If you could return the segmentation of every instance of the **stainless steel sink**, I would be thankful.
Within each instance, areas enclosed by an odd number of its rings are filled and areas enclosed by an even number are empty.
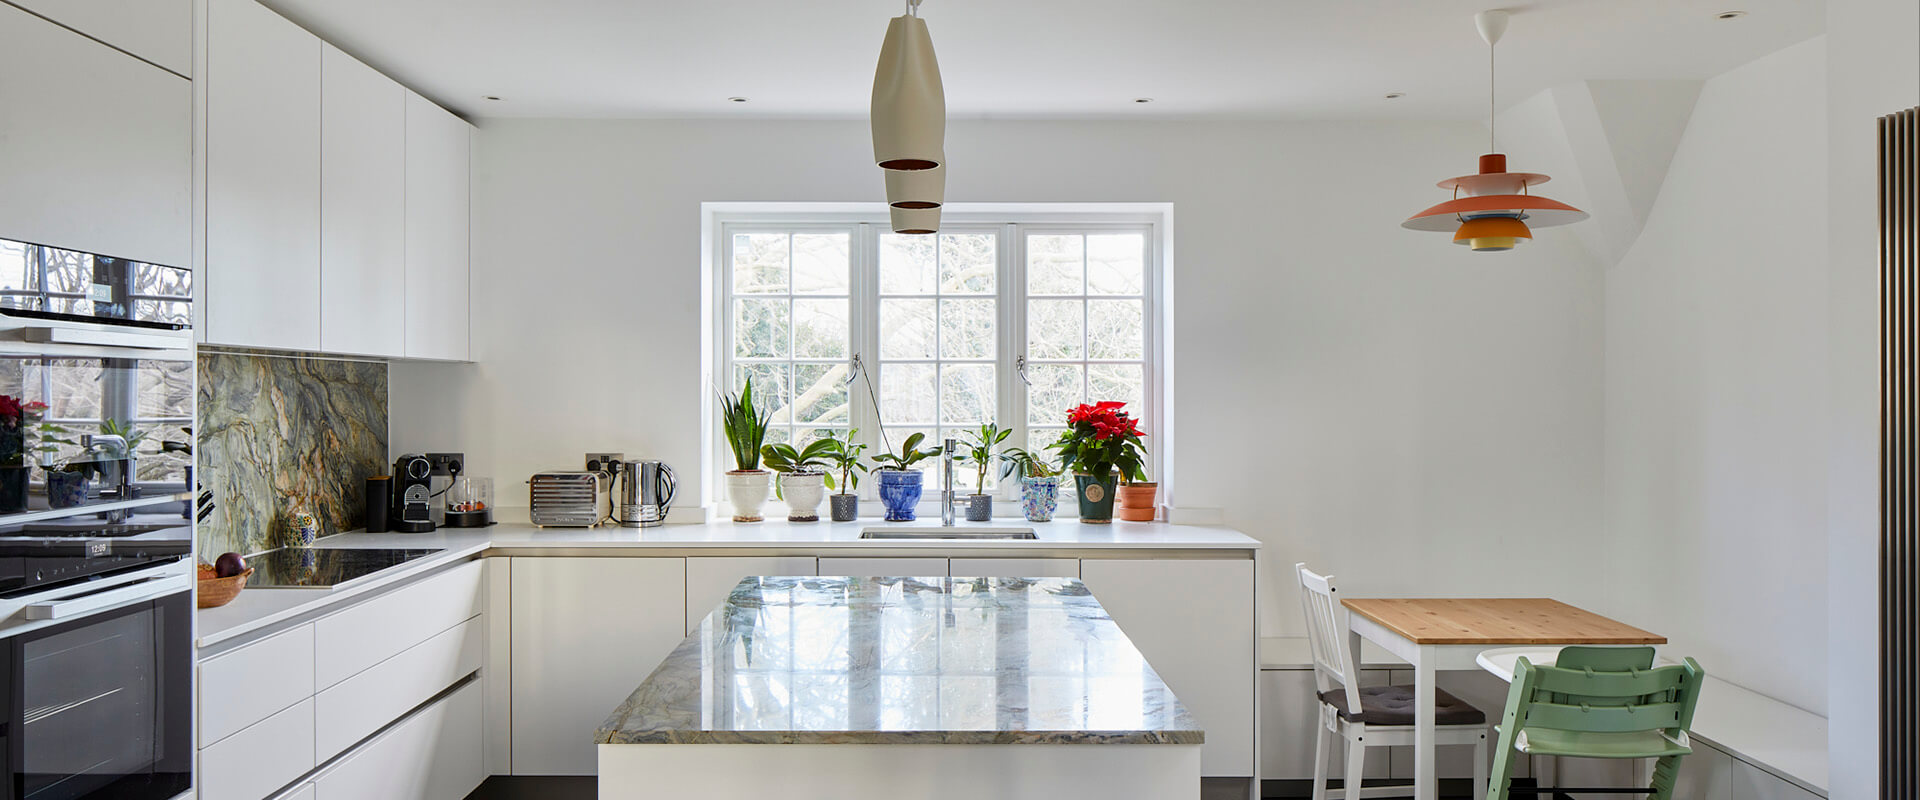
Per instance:
[[[1032,528],[1006,527],[870,527],[863,530],[860,538],[874,540],[1033,540],[1038,537]]]

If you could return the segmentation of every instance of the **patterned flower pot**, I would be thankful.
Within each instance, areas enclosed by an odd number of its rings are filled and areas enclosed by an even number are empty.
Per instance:
[[[46,476],[47,492],[49,505],[54,508],[70,508],[79,506],[85,503],[91,487],[90,475],[85,472],[47,471]]]
[[[762,511],[770,492],[767,470],[736,470],[726,473],[729,500],[733,508],[733,522],[762,522]]]
[[[1075,474],[1080,521],[1084,523],[1101,524],[1111,524],[1117,478],[1113,474],[1099,478],[1084,474]]]
[[[779,477],[781,494],[789,508],[789,514],[787,518],[789,522],[815,522],[819,520],[817,509],[825,494],[824,473],[801,474],[785,474]]]
[[[993,512],[993,500],[991,495],[979,494],[968,495],[965,516],[966,521],[985,522],[991,521]]]
[[[1126,521],[1152,522],[1156,516],[1157,483],[1149,482],[1135,482],[1118,486],[1119,518]]]
[[[879,477],[879,493],[885,509],[885,521],[913,521],[917,519],[916,508],[922,493],[923,472],[915,470],[879,469],[873,473]]]
[[[849,494],[834,494],[829,497],[832,522],[846,522],[855,521],[858,516],[858,495],[847,493]]]
[[[1055,476],[1023,477],[1022,504],[1026,519],[1031,522],[1047,522],[1051,520],[1058,503],[1059,476]]]

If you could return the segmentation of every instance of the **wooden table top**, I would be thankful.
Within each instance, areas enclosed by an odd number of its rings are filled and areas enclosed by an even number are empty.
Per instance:
[[[1596,644],[1612,645],[1665,644],[1666,638],[1549,598],[1364,599],[1343,599],[1344,606],[1418,645],[1563,645]]]

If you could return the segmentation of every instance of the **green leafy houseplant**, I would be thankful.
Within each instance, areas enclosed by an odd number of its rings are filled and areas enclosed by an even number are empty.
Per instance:
[[[960,458],[963,462],[973,465],[976,470],[976,487],[975,496],[985,494],[984,488],[990,467],[995,458],[994,448],[1011,436],[1011,429],[1001,429],[994,423],[990,422],[982,425],[976,430],[970,430],[965,433],[970,440]]]
[[[1058,475],[1059,471],[1048,458],[1023,448],[1014,447],[1003,450],[999,457],[1002,464],[1001,475],[1003,479],[1011,479],[1017,477],[1050,477]]]
[[[1080,405],[1069,412],[1069,427],[1051,447],[1061,453],[1062,469],[1101,478],[1116,474],[1124,482],[1147,479],[1143,466],[1146,453],[1137,421],[1122,410],[1124,403],[1116,401]]]
[[[921,449],[917,447],[925,438],[925,433],[914,433],[904,441],[899,453],[883,453],[872,457],[872,461],[879,465],[881,470],[895,470],[902,471],[910,469],[915,463],[941,455],[941,448],[935,447]]]
[[[827,487],[849,495],[857,488],[860,474],[867,471],[862,454],[869,445],[852,441],[858,434],[858,429],[848,430],[843,440],[831,433],[819,441],[828,445],[823,451],[823,456],[829,466],[826,481]],[[835,473],[839,474],[839,480],[835,480]]]
[[[770,425],[772,410],[757,408],[754,402],[752,380],[749,376],[738,394],[720,394],[724,431],[735,460],[737,471],[759,471],[763,444]]]
[[[783,475],[825,475],[829,462],[825,454],[832,444],[831,440],[821,439],[810,443],[802,449],[797,449],[786,443],[765,444],[761,449],[761,459],[768,469]],[[776,496],[785,498],[780,481],[775,481]]]

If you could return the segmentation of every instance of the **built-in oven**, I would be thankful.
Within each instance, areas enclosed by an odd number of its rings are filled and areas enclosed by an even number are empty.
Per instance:
[[[82,606],[72,617],[0,640],[0,685],[6,705],[0,711],[0,800],[169,800],[187,791],[191,783],[190,671],[190,596],[184,582],[162,581],[148,588],[159,596],[126,600],[99,609],[84,592],[64,601]],[[142,584],[118,584],[99,591],[126,593]]]

